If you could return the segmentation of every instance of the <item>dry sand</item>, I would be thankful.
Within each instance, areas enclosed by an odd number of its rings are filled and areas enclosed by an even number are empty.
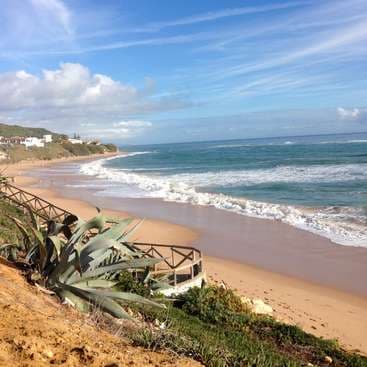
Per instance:
[[[107,331],[98,324],[99,317],[98,313],[88,315],[82,314],[74,309],[66,306],[62,307],[56,297],[50,297],[28,283],[18,270],[0,263],[0,366],[25,367],[46,367],[52,365],[72,367],[85,366],[95,367],[106,366],[171,366],[180,366],[184,367],[201,366],[201,364],[188,358],[181,358],[164,351],[156,352],[133,346],[121,337],[119,329],[129,327],[125,322],[109,327]]]
[[[210,280],[219,282],[223,281],[231,287],[237,290],[239,294],[254,298],[261,298],[273,307],[275,317],[285,322],[299,325],[305,330],[319,336],[336,339],[347,349],[360,351],[367,355],[367,298],[300,280],[296,278],[279,274],[244,264],[213,257],[205,257],[205,269]],[[96,212],[92,205],[84,201],[62,197],[61,195],[53,190],[33,187],[36,179],[20,175],[21,173],[34,167],[50,164],[47,162],[34,162],[8,166],[6,174],[15,176],[15,183],[55,204],[83,217],[93,216]],[[146,242],[192,244],[200,235],[191,229],[183,226],[158,220],[150,220],[145,222],[137,236],[139,241]],[[125,216],[128,214],[120,211],[104,210],[106,214],[116,216]]]

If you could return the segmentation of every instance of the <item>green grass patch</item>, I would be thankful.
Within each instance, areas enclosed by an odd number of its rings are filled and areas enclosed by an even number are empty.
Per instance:
[[[26,223],[29,219],[28,215],[24,214],[23,211],[6,202],[0,198],[0,244],[11,243],[17,243],[21,240],[21,236],[15,224],[8,216],[14,217]]]
[[[179,297],[173,304],[168,304],[168,310],[140,309],[140,313],[152,324],[163,323],[167,327],[162,330],[158,328],[149,328],[141,329],[129,336],[136,344],[153,349],[168,349],[180,354],[193,357],[208,366],[307,366],[308,362],[316,366],[329,366],[324,357],[329,356],[333,361],[332,366],[367,367],[367,358],[341,349],[336,341],[322,339],[305,332],[298,327],[281,323],[270,317],[258,316],[250,312],[233,291],[213,286],[208,286],[201,289],[194,288],[184,295]]]

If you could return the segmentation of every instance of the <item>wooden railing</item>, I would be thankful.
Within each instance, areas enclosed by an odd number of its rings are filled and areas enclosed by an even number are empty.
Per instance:
[[[3,199],[8,201],[14,204],[15,206],[29,210],[30,209],[36,215],[45,221],[53,220],[61,222],[68,216],[73,214],[39,197],[33,194],[19,188],[5,181],[6,182],[0,182],[0,194]]]
[[[203,272],[203,259],[201,251],[195,248],[187,246],[180,246],[160,244],[134,243],[134,247],[143,252],[148,257],[161,258],[162,262],[155,265],[152,273],[158,275],[167,275],[169,283],[173,286],[183,282],[192,280]]]
[[[135,243],[131,245],[142,252],[147,257],[159,258],[163,260],[154,266],[152,273],[158,275],[165,275],[169,284],[175,287],[185,282],[189,282],[203,276],[203,259],[201,251],[195,248],[186,246],[159,244],[141,243]],[[50,220],[61,222],[68,216],[73,214],[31,193],[21,189],[5,181],[0,183],[0,197],[25,210],[30,210],[37,216],[46,222]]]

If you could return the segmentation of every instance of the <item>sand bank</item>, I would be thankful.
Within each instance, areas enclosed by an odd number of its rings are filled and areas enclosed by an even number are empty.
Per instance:
[[[275,309],[275,317],[289,323],[298,324],[307,331],[320,336],[339,339],[342,344],[349,349],[357,349],[367,354],[367,297],[360,296],[303,280],[285,275],[286,271],[269,272],[258,267],[245,264],[247,256],[251,256],[249,262],[256,263],[257,258],[263,258],[267,261],[277,255],[279,267],[285,264],[284,256],[291,255],[300,262],[288,265],[296,269],[303,264],[302,269],[309,269],[310,273],[314,273],[314,263],[307,264],[303,257],[307,252],[304,247],[311,241],[311,245],[317,240],[315,235],[303,237],[305,232],[294,229],[294,233],[288,233],[284,226],[269,232],[269,221],[258,220],[256,232],[253,225],[248,228],[243,228],[244,233],[251,233],[251,237],[246,237],[244,243],[249,244],[246,250],[237,251],[239,262],[223,259],[226,254],[233,253],[238,245],[231,239],[223,239],[223,246],[215,249],[210,248],[213,238],[219,235],[224,225],[233,225],[233,217],[211,234],[196,231],[180,224],[180,215],[171,208],[169,222],[154,218],[162,218],[162,214],[147,202],[145,207],[151,209],[144,211],[144,199],[139,206],[136,201],[129,206],[126,200],[119,202],[118,208],[123,207],[125,211],[105,209],[106,214],[116,216],[126,216],[128,212],[149,217],[137,235],[137,240],[145,242],[192,244],[201,244],[205,251],[218,256],[205,256],[205,263],[208,276],[212,281],[222,281],[234,288],[242,295],[255,298],[262,298]],[[73,189],[63,190],[62,195],[57,187],[49,187],[43,178],[40,187],[33,186],[37,179],[18,174],[37,167],[37,162],[8,166],[7,174],[16,176],[15,183],[42,197],[83,217],[89,217],[95,214],[95,209],[88,201],[103,208],[112,207],[108,200],[90,196],[85,198],[86,192]],[[279,242],[279,237],[284,243],[284,252],[281,259],[277,254],[279,249],[270,247],[268,251],[258,244],[265,242],[270,244]],[[333,265],[335,273],[339,271],[343,263],[343,255],[336,256],[340,261]],[[327,254],[333,262],[334,247],[320,257],[325,259]],[[319,251],[327,251],[320,246],[311,251],[315,259]],[[195,216],[195,221],[205,221],[205,215]],[[187,215],[192,217],[192,213],[188,208],[184,208]],[[296,244],[296,248],[289,247],[289,241]],[[65,195],[81,197],[86,200],[76,199]],[[194,223],[193,228],[202,227]],[[358,256],[354,259],[358,265]],[[267,265],[259,263],[262,268]],[[363,275],[363,260],[361,270]],[[274,237],[278,230],[278,237]],[[264,238],[266,232],[268,237]]]

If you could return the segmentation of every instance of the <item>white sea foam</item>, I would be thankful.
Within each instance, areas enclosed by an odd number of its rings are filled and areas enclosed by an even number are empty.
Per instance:
[[[190,186],[201,187],[235,186],[239,185],[244,186],[248,186],[257,184],[276,183],[314,183],[339,182],[355,180],[367,179],[367,164],[347,164],[345,165],[332,165],[324,166],[320,165],[306,166],[281,166],[273,168],[245,170],[231,171],[222,171],[199,173],[185,173],[169,176],[169,180],[176,183],[182,182]]]
[[[133,152],[127,153],[121,156],[124,157],[129,157],[138,155],[149,154],[157,153],[154,151],[140,151],[136,152]],[[114,160],[112,159],[116,159],[116,157],[111,157],[109,158],[108,159]],[[119,157],[121,157],[120,155]]]
[[[352,140],[346,142],[348,143],[367,143],[367,140],[360,139],[362,140]]]
[[[266,203],[242,198],[235,198],[227,195],[199,192],[194,188],[201,185],[206,186],[213,184],[231,184],[249,182],[274,182],[274,179],[286,181],[292,180],[298,182],[314,182],[315,178],[321,179],[331,175],[333,180],[356,179],[360,177],[366,178],[367,172],[366,165],[352,165],[305,168],[295,167],[280,167],[270,170],[242,171],[224,175],[224,173],[186,174],[152,177],[132,172],[104,167],[104,159],[81,165],[81,173],[99,178],[126,186],[135,187],[149,197],[161,198],[167,201],[190,203],[194,205],[206,205],[249,216],[279,220],[302,229],[324,236],[339,244],[367,247],[367,218],[355,208],[343,208],[309,209],[287,205]],[[116,189],[104,191],[103,195],[109,195],[113,196],[124,195],[122,191]],[[314,177],[308,179],[308,174]]]

